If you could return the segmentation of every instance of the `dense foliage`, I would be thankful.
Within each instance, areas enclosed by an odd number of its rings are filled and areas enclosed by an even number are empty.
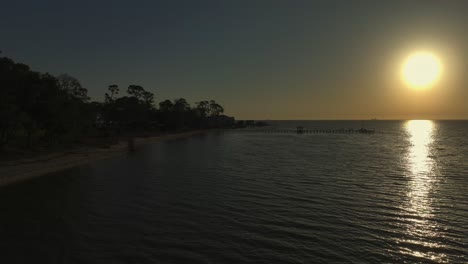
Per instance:
[[[214,101],[206,101],[198,102],[194,108],[184,99],[166,100],[159,103],[159,108],[155,107],[154,94],[137,85],[130,85],[126,90],[126,95],[118,97],[120,90],[118,85],[109,85],[104,102],[91,102],[86,90],[76,78],[65,74],[55,77],[51,75],[32,71],[27,65],[15,62],[7,57],[0,57],[0,147],[11,146],[31,147],[38,144],[47,145],[70,143],[75,142],[85,137],[101,135],[122,135],[126,133],[133,133],[184,130],[224,126],[231,126],[233,119],[222,115],[225,109]]]

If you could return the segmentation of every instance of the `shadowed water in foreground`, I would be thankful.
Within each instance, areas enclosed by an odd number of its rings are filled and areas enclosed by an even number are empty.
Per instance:
[[[351,134],[269,134],[228,132],[199,135],[189,138],[155,143],[125,157],[104,161],[0,189],[0,261],[7,263],[239,263],[385,262],[468,263],[468,162],[468,139],[464,136],[468,128],[468,122],[450,121],[377,121],[364,124],[379,131],[374,135]],[[359,128],[362,122],[327,121],[275,122],[276,126],[291,128],[301,125],[307,128]]]

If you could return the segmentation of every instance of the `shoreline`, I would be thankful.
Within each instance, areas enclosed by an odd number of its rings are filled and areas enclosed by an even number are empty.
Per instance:
[[[42,155],[35,157],[22,159],[0,163],[0,187],[28,180],[34,178],[76,167],[82,166],[88,164],[101,160],[114,157],[128,153],[129,149],[127,141],[120,140],[118,143],[114,144],[107,148],[91,147],[84,147],[67,151],[63,151],[55,153]],[[173,139],[189,137],[193,135],[206,133],[211,130],[198,130],[194,131],[154,136],[150,137],[134,137],[134,145],[137,146],[160,141]]]

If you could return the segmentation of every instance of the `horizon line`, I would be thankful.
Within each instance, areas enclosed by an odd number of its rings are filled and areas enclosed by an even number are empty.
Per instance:
[[[438,119],[418,118],[415,118],[411,119],[237,119],[235,120],[241,121],[245,121],[249,120],[256,121],[405,121],[420,120],[441,121],[468,121],[468,119]]]

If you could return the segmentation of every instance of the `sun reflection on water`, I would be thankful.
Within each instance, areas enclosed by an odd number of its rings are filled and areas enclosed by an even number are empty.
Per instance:
[[[414,257],[419,258],[435,260],[439,262],[444,262],[445,255],[436,253],[435,249],[443,246],[435,242],[434,238],[441,236],[437,229],[437,225],[433,220],[433,210],[431,198],[431,193],[435,186],[438,176],[437,165],[436,161],[433,157],[432,150],[435,134],[435,126],[433,122],[428,120],[410,120],[405,125],[405,129],[408,136],[409,142],[408,152],[406,158],[408,177],[407,206],[404,209],[410,214],[407,228],[408,237],[399,241],[402,244],[401,251]]]
[[[410,166],[410,170],[413,175],[427,176],[431,172],[433,163],[431,159],[429,158],[430,154],[430,146],[433,141],[433,132],[434,126],[432,121],[426,120],[411,120],[406,123],[406,128],[409,135],[409,141],[411,145],[409,151],[408,163]]]
[[[423,217],[427,216],[431,210],[428,195],[436,178],[436,165],[431,153],[431,147],[433,142],[434,130],[434,125],[432,121],[426,120],[412,120],[405,123],[409,138],[409,144],[410,144],[407,158],[410,180],[410,189],[408,193],[409,199],[410,197],[411,210],[418,214],[418,216]]]

